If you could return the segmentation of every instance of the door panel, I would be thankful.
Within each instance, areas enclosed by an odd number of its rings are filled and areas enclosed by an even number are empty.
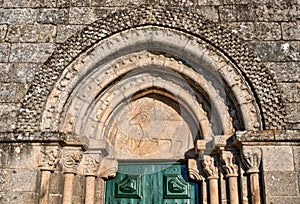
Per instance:
[[[119,163],[119,171],[115,178],[106,182],[105,203],[108,204],[193,204],[198,203],[198,191],[199,193],[198,185],[189,181],[187,175],[187,167],[185,164],[177,163],[157,163],[153,164],[137,163]]]

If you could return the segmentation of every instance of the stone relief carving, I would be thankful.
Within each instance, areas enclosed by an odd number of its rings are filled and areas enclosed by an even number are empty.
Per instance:
[[[215,178],[217,179],[219,177],[218,174],[218,168],[215,166],[215,162],[214,157],[208,155],[204,155],[203,158],[202,164],[204,168],[203,169],[206,174],[208,177],[208,179]]]
[[[87,175],[96,176],[99,166],[100,162],[98,158],[95,157],[97,156],[90,155],[86,155],[84,158],[84,165],[83,169],[84,175]]]
[[[238,167],[236,163],[235,165],[235,159],[233,153],[229,151],[222,151],[221,156],[221,160],[223,161],[224,165],[222,165],[223,168],[226,174],[225,176],[228,177],[234,176],[238,176]]]
[[[242,161],[244,165],[247,169],[247,173],[257,173],[259,172],[259,168],[261,160],[261,149],[256,147],[243,146],[242,153]]]
[[[178,113],[171,107],[162,102],[149,97],[145,97],[134,101],[124,108],[116,117],[114,124],[112,125],[108,139],[109,143],[112,145],[119,156],[123,157],[127,155],[132,156],[147,156],[163,152],[164,151],[180,152],[188,149],[193,148],[193,139],[188,126]]]
[[[48,170],[53,171],[57,166],[60,160],[61,154],[60,150],[57,148],[52,148],[48,149],[46,148],[45,150],[41,150],[42,155],[41,153],[39,160],[39,168],[42,170]]]
[[[203,178],[201,174],[200,173],[197,163],[197,159],[188,159],[188,173],[190,178],[196,181],[200,181],[204,179]]]
[[[111,177],[115,177],[118,169],[118,161],[116,159],[110,158],[103,158],[101,161],[100,167],[97,174],[98,176],[104,178],[102,179],[107,179]]]
[[[77,170],[77,168],[83,156],[81,152],[64,152],[62,158],[63,172],[66,173],[73,173],[75,174]]]

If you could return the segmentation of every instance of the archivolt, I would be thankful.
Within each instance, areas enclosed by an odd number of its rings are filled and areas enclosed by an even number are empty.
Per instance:
[[[45,107],[45,104],[54,84],[57,82],[65,68],[81,54],[99,42],[104,42],[105,39],[113,34],[127,29],[134,28],[143,25],[156,25],[184,31],[192,34],[200,39],[203,39],[209,43],[204,46],[208,48],[208,53],[217,48],[236,63],[240,70],[239,75],[243,73],[249,79],[257,94],[264,117],[264,121],[267,128],[276,127],[283,125],[283,110],[279,94],[276,85],[272,82],[271,77],[265,68],[258,66],[257,62],[249,49],[228,31],[208,21],[203,21],[203,17],[191,11],[172,9],[167,9],[160,7],[148,9],[142,7],[134,9],[121,11],[113,14],[105,19],[100,19],[69,39],[64,43],[56,48],[57,49],[36,75],[35,79],[22,102],[22,108],[18,118],[17,130],[26,130],[30,131],[39,130],[40,118]],[[122,43],[127,44],[126,39],[120,42],[106,41],[106,48],[113,47],[115,42],[122,47]],[[144,45],[138,38],[134,38],[136,44]],[[191,47],[196,44],[197,47],[197,42],[190,41]],[[143,35],[148,35],[155,31],[150,30]],[[193,55],[189,58],[191,64],[193,61]],[[138,47],[133,47],[131,51],[136,50]],[[51,111],[48,106],[45,111]],[[117,54],[112,49],[111,53]],[[155,41],[155,35],[151,35]],[[66,95],[58,97],[68,97]]]

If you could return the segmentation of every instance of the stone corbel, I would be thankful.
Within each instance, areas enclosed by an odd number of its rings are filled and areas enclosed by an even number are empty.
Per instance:
[[[118,169],[118,161],[116,159],[112,158],[103,158],[101,162],[100,167],[97,174],[98,176],[104,178],[102,179],[107,179],[111,177],[115,177]]]

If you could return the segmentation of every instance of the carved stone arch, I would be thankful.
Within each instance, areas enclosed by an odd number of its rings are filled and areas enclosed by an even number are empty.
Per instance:
[[[175,57],[185,57],[184,60],[191,59],[189,62],[194,65],[196,70],[201,76],[188,71],[192,69],[184,69],[185,65],[180,65],[177,71],[192,80],[194,84],[198,84],[198,88],[205,88],[205,83],[202,83],[203,79],[210,80],[214,82],[211,86],[213,91],[214,89],[219,93],[214,96],[209,93],[211,98],[220,97],[226,97],[227,92],[232,92],[243,117],[243,123],[246,129],[256,129],[261,127],[260,123],[260,114],[258,108],[251,91],[248,85],[236,68],[222,55],[208,49],[207,44],[187,34],[173,30],[150,26],[129,30],[115,35],[102,42],[96,47],[89,51],[89,55],[83,55],[68,67],[61,76],[49,97],[43,116],[42,123],[42,130],[53,130],[53,128],[58,127],[59,120],[67,98],[73,91],[74,85],[87,75],[91,76],[95,72],[99,72],[94,81],[90,80],[90,84],[84,85],[85,82],[81,84],[86,90],[82,92],[94,92],[88,96],[82,97],[86,101],[92,100],[94,95],[115,79],[137,66],[144,66],[150,63],[164,64],[172,69],[179,66],[176,60],[168,60],[166,65],[164,58],[159,55],[154,55],[145,62],[146,55],[135,56],[135,53],[126,58],[119,57],[117,52],[131,46],[146,49],[157,49],[164,52],[175,50],[183,55],[178,55]],[[221,102],[216,102],[214,105],[218,111],[218,115],[226,115],[227,109]],[[115,59],[108,62],[102,62],[113,53],[116,54]],[[198,65],[190,58],[198,56]],[[210,71],[201,70],[206,65]],[[215,84],[224,82],[220,88]],[[111,43],[107,46],[108,42],[120,42],[117,44]],[[230,134],[231,131],[226,130],[224,134]],[[126,67],[118,70],[117,66]],[[170,43],[175,40],[177,44]],[[137,36],[139,36],[139,40],[136,42]],[[207,88],[205,92],[211,92]],[[164,48],[158,49],[159,45]],[[183,56],[184,54],[192,56]],[[214,71],[214,75],[210,74]]]
[[[88,26],[80,32],[73,36],[64,43],[58,46],[56,50],[36,75],[35,79],[22,102],[22,107],[18,117],[17,128],[20,131],[35,131],[40,130],[40,119],[48,96],[51,91],[53,86],[69,64],[80,55],[97,43],[104,40],[113,34],[119,32],[132,28],[136,28],[142,25],[154,25],[166,27],[178,30],[182,30],[208,42],[208,46],[210,50],[219,49],[221,53],[229,57],[238,68],[241,75],[245,75],[249,80],[254,89],[259,103],[262,111],[266,128],[284,127],[283,115],[285,114],[277,88],[266,68],[260,67],[248,46],[244,44],[228,30],[207,21],[200,15],[193,11],[189,11],[178,9],[158,7],[152,8],[139,7],[135,9],[123,10],[115,13]],[[260,75],[264,75],[265,82],[260,80]],[[109,41],[106,46],[114,45]]]

